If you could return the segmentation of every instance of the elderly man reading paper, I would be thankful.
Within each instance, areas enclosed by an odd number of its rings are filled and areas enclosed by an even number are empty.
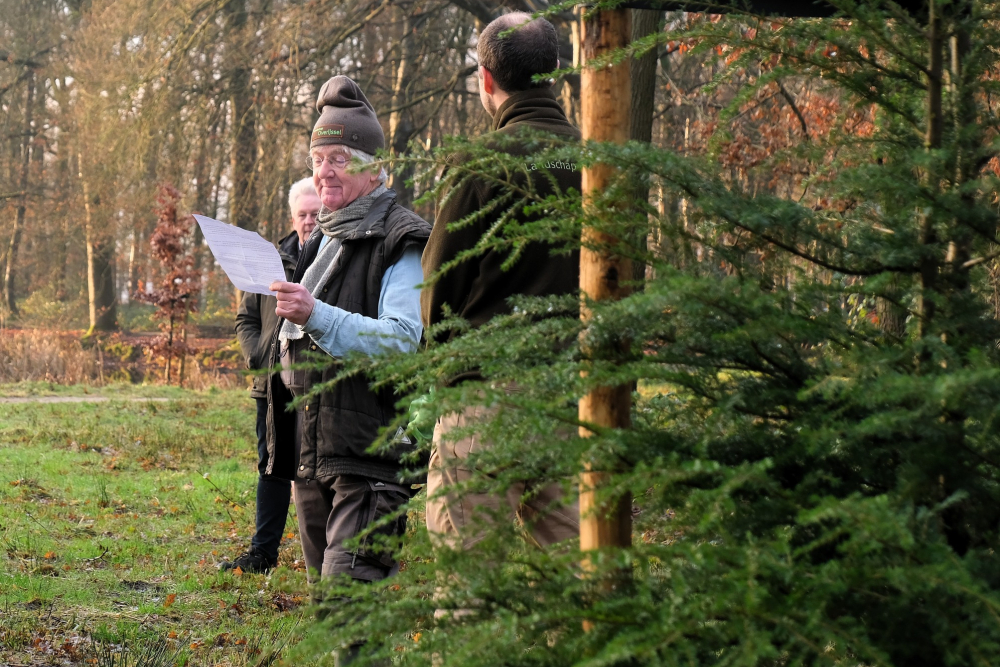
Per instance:
[[[271,366],[281,366],[284,383],[295,396],[306,396],[316,385],[324,385],[323,392],[308,396],[299,409],[297,421],[280,414],[283,406],[279,383],[269,384],[268,447],[282,447],[294,442],[294,430],[300,429],[301,446],[293,492],[305,560],[312,581],[339,573],[364,582],[387,578],[395,565],[391,555],[371,546],[348,547],[344,545],[367,527],[402,506],[412,495],[409,483],[400,483],[400,456],[409,448],[408,442],[395,443],[390,453],[373,454],[367,451],[397,413],[391,391],[373,391],[364,377],[352,377],[328,386],[340,369],[335,361],[322,369],[291,370],[292,366],[324,353],[335,360],[354,352],[373,356],[387,350],[414,351],[422,336],[418,283],[422,283],[421,254],[431,226],[411,211],[396,204],[395,193],[384,186],[385,172],[379,168],[357,170],[358,162],[369,165],[386,141],[375,111],[357,84],[345,75],[331,78],[320,91],[317,107],[321,114],[312,133],[309,160],[317,193],[323,205],[311,237],[303,247],[292,281],[271,284],[277,295],[276,315],[283,319],[272,341]],[[405,527],[405,517],[379,530],[400,535]]]

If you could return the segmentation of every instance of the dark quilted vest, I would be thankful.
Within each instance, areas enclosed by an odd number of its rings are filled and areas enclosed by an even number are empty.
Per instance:
[[[341,380],[322,393],[310,397],[300,408],[301,422],[301,444],[297,475],[304,478],[324,479],[343,474],[362,475],[385,481],[396,481],[400,468],[400,456],[413,448],[408,442],[396,442],[390,452],[374,454],[367,451],[380,436],[379,431],[399,415],[394,403],[399,399],[389,388],[373,392],[366,377],[355,376]],[[345,239],[330,278],[318,296],[324,303],[377,320],[382,279],[386,270],[400,258],[405,250],[416,247],[422,250],[432,227],[413,212],[395,204],[395,193],[390,190],[374,202],[368,214],[353,234]],[[306,394],[314,386],[332,381],[341,370],[341,364],[336,362],[320,370],[308,370],[304,384]],[[321,235],[317,234],[304,246],[292,282],[298,282],[317,254]],[[272,429],[274,413],[269,418],[268,449],[277,441],[280,450],[287,447],[288,436],[277,432],[284,420],[278,415],[278,429]],[[322,354],[308,336],[292,347],[293,359],[302,360],[304,351]],[[277,360],[276,343],[272,352],[272,363]],[[386,433],[380,437],[392,439],[395,433]],[[273,411],[274,401],[269,401],[269,412]]]

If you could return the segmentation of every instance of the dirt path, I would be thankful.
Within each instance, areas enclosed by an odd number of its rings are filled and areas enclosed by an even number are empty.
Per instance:
[[[160,397],[117,397],[95,396],[31,396],[29,397],[0,397],[0,404],[41,403],[88,403],[107,402],[111,400],[133,402],[165,402],[179,399]]]

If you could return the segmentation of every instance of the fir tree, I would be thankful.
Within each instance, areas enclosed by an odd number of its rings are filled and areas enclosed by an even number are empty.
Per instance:
[[[396,578],[371,586],[332,583],[322,622],[300,652],[368,640],[363,657],[417,665],[902,665],[992,664],[1000,652],[1000,487],[998,322],[989,270],[998,257],[996,178],[996,5],[976,2],[935,3],[929,17],[905,14],[895,5],[844,2],[833,20],[781,20],[751,16],[697,17],[649,40],[678,40],[717,58],[717,84],[741,68],[758,68],[756,84],[731,101],[735,116],[760,92],[792,81],[810,83],[841,100],[837,118],[824,134],[803,132],[795,145],[748,166],[748,172],[810,164],[794,198],[755,193],[720,158],[732,138],[720,122],[705,154],[689,158],[647,145],[558,146],[539,136],[536,161],[574,151],[579,164],[612,163],[662,184],[666,205],[637,212],[627,177],[603,193],[597,207],[615,215],[584,215],[577,192],[542,199],[526,184],[523,161],[463,140],[411,161],[430,170],[458,151],[471,156],[428,196],[444,196],[458,178],[492,178],[511,186],[502,206],[535,210],[537,222],[501,225],[480,246],[516,249],[539,238],[574,247],[585,224],[627,240],[651,235],[658,242],[613,247],[650,268],[644,287],[620,302],[591,304],[596,317],[584,331],[575,299],[519,299],[513,313],[474,331],[450,322],[462,334],[414,355],[351,360],[344,373],[366,372],[410,401],[422,396],[414,430],[426,433],[433,417],[476,402],[497,409],[478,429],[496,445],[478,458],[483,485],[501,491],[520,478],[565,480],[569,492],[585,458],[615,472],[607,494],[634,496],[634,547],[596,556],[597,574],[584,576],[573,548],[547,552],[527,545],[514,525],[498,524],[475,550],[463,553],[431,548],[416,500],[409,534],[400,546],[406,566]],[[593,386],[636,383],[632,429],[598,430],[589,438],[553,436],[579,427],[575,402]],[[582,342],[629,341],[616,357],[594,361],[580,355]],[[593,582],[626,567],[631,580],[611,594]],[[447,379],[475,367],[488,379],[451,386]]]

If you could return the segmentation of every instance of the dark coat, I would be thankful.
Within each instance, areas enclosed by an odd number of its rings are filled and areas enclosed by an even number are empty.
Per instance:
[[[475,327],[481,326],[495,316],[510,312],[509,297],[520,294],[539,296],[577,293],[579,286],[579,251],[568,254],[553,254],[551,245],[531,242],[523,251],[517,263],[505,270],[502,265],[509,259],[506,252],[491,251],[464,261],[448,271],[443,279],[423,289],[421,299],[423,326],[427,328],[442,321],[444,305]],[[480,216],[456,230],[448,230],[447,226],[486,208],[489,203],[503,194],[501,187],[485,179],[467,178],[443,197],[422,260],[425,279],[463,252],[472,249],[506,211],[502,207]],[[514,92],[499,108],[493,118],[492,131],[486,138],[487,145],[491,145],[490,137],[515,137],[514,141],[497,142],[497,148],[514,155],[530,154],[527,144],[515,139],[522,130],[543,131],[573,142],[580,141],[580,133],[567,119],[550,88]],[[581,174],[576,164],[568,158],[537,165],[537,174],[533,173],[532,183],[543,197],[553,192],[548,179],[554,179],[560,191],[581,188]],[[515,216],[515,220],[527,220],[520,210]]]
[[[238,341],[248,369],[257,370],[268,367],[266,363],[270,339],[274,333],[279,319],[276,314],[276,297],[248,292],[244,292],[238,308],[235,325]],[[279,241],[278,249],[284,268],[287,281],[292,279],[299,254],[298,236],[295,231]],[[252,398],[267,398],[266,375],[254,375],[251,391]]]
[[[399,415],[395,404],[398,398],[391,390],[372,391],[368,378],[356,376],[338,382],[319,394],[308,398],[301,407],[300,455],[296,474],[301,478],[325,480],[343,474],[364,476],[389,482],[397,481],[401,469],[400,456],[412,447],[408,442],[400,442],[391,453],[373,454],[367,451],[379,436],[379,431]],[[430,233],[430,225],[414,213],[395,204],[395,192],[390,190],[375,201],[369,212],[352,234],[345,239],[328,282],[321,289],[318,298],[330,305],[374,319],[378,319],[378,306],[383,275],[409,248],[423,248]],[[268,426],[268,453],[295,445],[287,417],[274,410],[275,405],[281,405],[283,384],[273,375],[269,387]],[[318,252],[321,234],[314,234],[304,247],[292,282],[299,282]],[[305,373],[304,394],[318,384],[331,382],[342,368],[336,362],[322,369]],[[306,353],[322,353],[308,336],[291,345],[292,362],[301,361]],[[278,361],[280,323],[272,338],[270,361],[273,367]]]

